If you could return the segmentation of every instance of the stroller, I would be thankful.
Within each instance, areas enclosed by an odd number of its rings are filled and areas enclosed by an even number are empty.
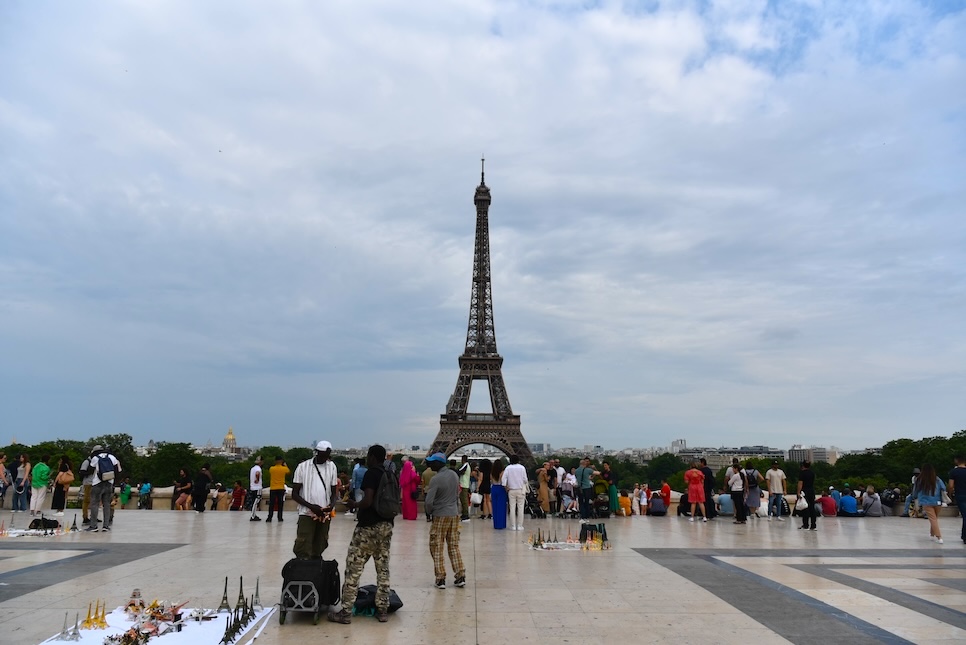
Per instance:
[[[594,482],[594,491],[595,495],[591,502],[592,510],[594,517],[599,518],[606,518],[610,517],[610,500],[608,492],[608,484],[602,479]]]
[[[546,513],[542,508],[535,492],[532,491],[526,494],[524,513],[526,514],[530,514],[533,519],[544,519],[547,517]]]
[[[565,485],[561,490],[561,499],[560,510],[555,517],[571,519],[579,518],[579,504],[574,494],[573,486]]]

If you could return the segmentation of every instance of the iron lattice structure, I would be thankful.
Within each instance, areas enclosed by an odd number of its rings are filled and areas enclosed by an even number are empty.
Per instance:
[[[475,190],[476,221],[475,244],[470,308],[465,350],[459,358],[460,371],[454,392],[440,418],[440,429],[429,453],[442,452],[448,456],[463,446],[476,443],[486,444],[497,448],[509,455],[517,455],[522,463],[532,469],[535,465],[534,459],[521,431],[520,415],[513,415],[502,374],[503,359],[497,351],[493,310],[488,222],[488,210],[491,203],[490,191],[485,182],[485,174],[481,171],[481,183]],[[468,413],[468,406],[474,381],[487,381],[492,410],[490,414]]]

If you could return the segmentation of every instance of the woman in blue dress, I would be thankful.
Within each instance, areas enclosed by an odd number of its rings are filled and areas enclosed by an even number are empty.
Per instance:
[[[492,509],[493,523],[494,529],[505,529],[507,517],[507,504],[508,500],[507,493],[501,482],[502,478],[502,474],[505,467],[503,460],[498,458],[493,463],[490,474],[491,484],[490,496]]]

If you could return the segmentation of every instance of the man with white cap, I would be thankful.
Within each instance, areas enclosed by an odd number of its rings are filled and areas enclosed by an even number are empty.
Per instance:
[[[304,461],[296,467],[292,487],[292,497],[298,504],[298,520],[296,538],[293,549],[296,558],[301,559],[321,558],[322,553],[327,548],[332,506],[335,499],[338,482],[337,466],[331,460],[332,445],[327,441],[317,441],[313,458]]]

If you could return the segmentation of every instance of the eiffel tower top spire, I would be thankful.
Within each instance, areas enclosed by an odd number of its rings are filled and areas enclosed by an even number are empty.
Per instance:
[[[464,356],[498,356],[495,335],[494,317],[493,313],[488,222],[488,209],[491,202],[490,190],[485,184],[485,159],[481,159],[481,183],[476,189],[474,197],[476,208],[476,225],[472,285],[468,329]]]

